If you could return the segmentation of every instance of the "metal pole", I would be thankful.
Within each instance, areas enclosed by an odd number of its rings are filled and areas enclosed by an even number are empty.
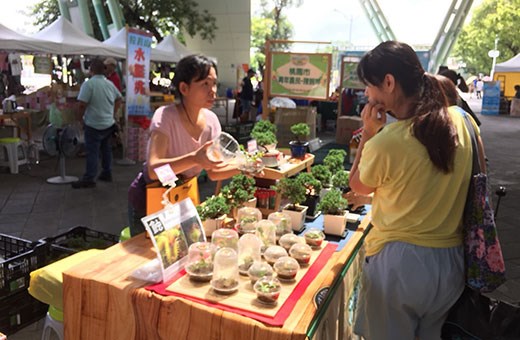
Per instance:
[[[118,32],[122,27],[123,29],[123,21],[121,16],[121,12],[119,8],[119,1],[117,0],[107,0],[107,2],[112,21]]]
[[[71,21],[71,18],[69,9],[67,4],[65,0],[58,0],[58,2],[60,13],[61,16],[70,21]]]
[[[106,17],[101,0],[92,0],[93,5],[99,25],[104,40],[109,39],[110,35],[107,28],[107,22]]]
[[[496,62],[496,58],[497,58],[499,54],[497,52],[499,51],[497,50],[498,44],[498,35],[496,35],[495,41],[493,54],[492,59],[492,66],[491,70],[490,75],[491,80],[493,80],[494,76]]]

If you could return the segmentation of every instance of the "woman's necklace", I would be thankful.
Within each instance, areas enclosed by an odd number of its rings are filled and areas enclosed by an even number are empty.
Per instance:
[[[181,102],[181,104],[188,120],[189,122],[192,126],[196,126],[197,121],[193,122],[190,117],[190,115],[184,104],[184,102]]]

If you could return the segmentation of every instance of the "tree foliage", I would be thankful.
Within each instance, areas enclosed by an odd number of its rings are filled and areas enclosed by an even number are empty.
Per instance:
[[[293,28],[286,15],[283,14],[283,10],[292,6],[299,7],[303,2],[303,0],[261,0],[261,13],[252,18],[251,33],[251,47],[256,51],[251,58],[251,64],[256,65],[261,72],[265,65],[265,44],[266,40],[288,40],[292,36]],[[285,45],[278,45],[277,48],[285,48]]]
[[[481,72],[486,74],[490,73],[492,63],[492,59],[488,56],[488,51],[494,49],[495,37],[499,37],[497,49],[500,51],[500,55],[497,59],[497,63],[505,61],[520,53],[520,40],[518,37],[518,32],[520,25],[520,0],[484,0],[480,6],[474,10],[472,18],[470,23],[464,26],[457,40],[453,54],[464,61],[469,72],[475,74]]]
[[[206,10],[199,10],[198,3],[193,0],[119,0],[124,19],[130,27],[136,27],[150,31],[159,42],[165,36],[171,33],[180,34],[185,32],[192,36],[198,33],[202,39],[212,41],[215,37],[215,32],[217,29],[215,17]],[[33,7],[32,13],[35,19],[34,24],[42,28],[53,22],[60,15],[58,3],[58,0],[42,0]],[[92,1],[87,1],[96,38],[103,40],[97,19],[92,5]],[[106,5],[104,6],[107,18],[110,18]]]

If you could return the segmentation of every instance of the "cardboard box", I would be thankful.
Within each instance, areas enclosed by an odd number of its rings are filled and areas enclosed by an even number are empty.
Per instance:
[[[337,121],[336,128],[336,143],[341,144],[349,144],[352,136],[352,131],[359,129],[363,125],[361,117],[355,116],[340,116]]]
[[[310,128],[310,135],[307,140],[310,140],[316,138],[316,107],[306,106],[304,107],[298,107],[293,109],[289,108],[278,108],[275,113],[275,118],[274,123],[277,127],[277,131],[278,147],[288,147],[290,141],[294,140],[295,138],[289,128],[294,124],[303,122],[308,124]]]

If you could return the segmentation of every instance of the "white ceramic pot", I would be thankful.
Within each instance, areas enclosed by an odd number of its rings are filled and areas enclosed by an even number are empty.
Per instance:
[[[243,204],[244,207],[251,207],[256,208],[257,204],[257,198],[255,197],[252,199],[251,199],[248,201],[244,203]]]
[[[326,234],[333,235],[342,236],[345,230],[347,221],[347,217],[348,211],[345,211],[343,215],[332,215],[324,214],[324,233]]]
[[[300,231],[303,227],[308,208],[307,206],[297,205],[298,211],[293,210],[289,210],[288,211],[287,206],[282,209],[282,212],[288,214],[291,218],[292,229],[295,231]]]

